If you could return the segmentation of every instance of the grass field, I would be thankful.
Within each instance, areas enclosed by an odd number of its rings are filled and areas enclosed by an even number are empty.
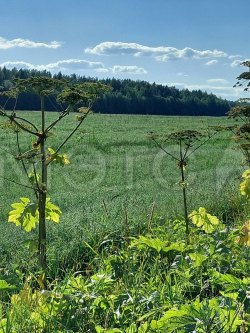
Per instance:
[[[20,163],[15,158],[15,134],[1,129],[1,154],[0,169],[1,191],[0,256],[0,332],[61,333],[170,333],[211,332],[231,333],[250,332],[249,289],[250,226],[249,219],[249,198],[239,195],[239,183],[244,166],[241,154],[235,147],[228,132],[219,132],[191,156],[186,167],[188,202],[188,212],[204,207],[199,216],[196,212],[189,219],[189,236],[183,216],[182,191],[180,185],[180,170],[175,160],[170,158],[147,137],[148,132],[169,133],[185,129],[207,131],[210,125],[230,125],[226,118],[159,117],[93,114],[89,116],[83,126],[64,149],[72,163],[66,166],[51,165],[49,176],[49,195],[63,212],[60,225],[48,223],[48,240],[47,245],[48,269],[42,272],[37,260],[37,231],[28,233],[7,222],[11,202],[19,201],[19,197],[33,197],[33,190],[21,187],[15,183],[26,183]],[[55,149],[74,126],[75,116],[71,114],[66,122],[55,130],[53,135],[47,139],[48,146]],[[31,148],[30,136],[23,136],[20,141],[23,153]],[[23,114],[39,124],[39,113],[31,112]],[[179,153],[177,147],[169,144],[164,148],[174,155]],[[48,121],[56,117],[56,113],[49,113]]]
[[[49,196],[63,211],[60,226],[51,225],[48,230],[50,256],[65,258],[76,255],[76,249],[84,240],[88,241],[108,235],[113,232],[122,233],[128,232],[135,227],[143,229],[146,225],[153,205],[155,205],[155,215],[164,219],[182,217],[182,197],[178,183],[180,179],[178,167],[175,161],[168,157],[147,138],[147,133],[151,131],[158,133],[169,133],[182,129],[206,130],[211,125],[228,125],[230,121],[225,118],[195,117],[175,117],[93,114],[88,117],[81,128],[63,150],[69,155],[71,163],[63,168],[53,164],[49,176]],[[232,220],[237,209],[237,190],[242,170],[242,155],[235,147],[230,134],[225,132],[218,134],[191,156],[187,167],[188,191],[188,205],[190,210],[203,206],[227,222]],[[11,203],[17,201],[22,196],[32,197],[33,192],[0,178],[1,198],[0,249],[9,256],[15,256],[25,233],[7,222],[7,215]],[[0,129],[0,147],[1,153],[0,176],[23,182],[21,163],[16,161],[10,153],[15,154],[15,134]],[[75,115],[71,115],[56,128],[52,137],[48,138],[48,145],[55,149],[61,140],[73,126],[75,121]],[[39,112],[22,113],[39,124]],[[30,149],[30,138],[25,136],[20,140],[24,146],[23,151]],[[171,153],[177,153],[175,146],[167,146]],[[57,113],[48,113],[48,120],[56,117]],[[32,234],[25,237],[32,238]]]

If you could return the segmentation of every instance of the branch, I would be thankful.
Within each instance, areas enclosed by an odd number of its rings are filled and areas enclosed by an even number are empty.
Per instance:
[[[37,127],[35,126],[36,125],[31,122],[21,117],[17,116],[15,116],[15,118],[25,122],[32,126],[37,132],[39,131]]]
[[[19,142],[19,134],[20,133],[16,132],[16,137],[18,150],[20,157],[22,154]],[[21,161],[21,162],[25,173],[28,178],[28,172],[24,162],[22,158]]]
[[[83,115],[81,121],[80,119],[79,123],[74,129],[62,143],[56,150],[54,154],[57,154],[60,150],[74,134],[81,125],[82,123],[90,112],[91,111],[90,107],[87,112]],[[47,163],[47,167],[52,161],[52,160]]]
[[[1,178],[7,181],[11,182],[20,186],[34,190],[34,188],[30,186],[23,184],[7,178],[2,176],[0,176],[0,178]]]
[[[183,156],[183,161],[187,159],[187,155],[189,150],[192,146],[189,144],[188,144],[185,150],[185,152]]]
[[[171,156],[171,157],[179,162],[179,159],[177,158],[173,155],[167,151],[153,138],[152,140],[154,141],[156,145],[168,155]]]
[[[20,128],[26,132],[30,133],[31,134],[39,137],[41,135],[37,132],[34,132],[25,127],[21,124],[15,120],[15,118],[19,119],[19,117],[16,117],[15,114],[14,114],[10,116],[3,110],[0,110],[0,115],[1,115],[8,118],[10,121],[11,122],[12,122]],[[32,124],[33,127],[36,128],[35,125],[24,119],[20,118],[21,119],[27,122],[28,123]]]
[[[37,189],[38,190],[36,191],[35,189],[35,194],[38,200],[38,193],[37,192],[38,191],[39,193],[41,191],[38,181],[37,174],[35,166],[35,163],[33,163],[33,169],[36,183]]]
[[[69,114],[69,106],[64,112],[59,115],[58,119],[57,119],[46,128],[44,132],[45,134],[49,132],[55,125],[67,115]]]
[[[198,146],[187,155],[186,158],[187,158],[192,154],[198,149],[206,143],[214,136],[216,135],[216,132],[214,133],[210,136]]]

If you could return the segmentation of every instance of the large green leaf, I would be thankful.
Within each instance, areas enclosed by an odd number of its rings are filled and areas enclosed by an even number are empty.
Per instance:
[[[29,232],[34,229],[35,229],[39,222],[39,217],[38,204],[33,202],[27,198],[20,198],[21,201],[17,203],[13,203],[10,207],[14,208],[9,214],[8,222],[14,223],[17,226],[23,227],[25,231]],[[46,200],[45,216],[47,221],[48,220],[58,223],[60,219],[61,211],[58,206],[55,205],[51,202],[49,196]]]
[[[50,220],[56,223],[59,223],[60,217],[62,212],[61,212],[60,208],[51,202],[49,196],[46,201],[46,220]]]
[[[25,231],[29,232],[33,229],[35,228],[39,221],[38,207],[36,203],[30,201],[30,199],[26,198],[20,198],[21,202],[15,203],[14,203],[10,206],[15,209],[9,212],[9,215],[8,222],[14,223],[17,226],[21,226],[23,227]]]
[[[194,211],[190,214],[189,215],[190,220],[191,218],[192,223],[196,225],[197,227],[202,229],[203,230],[207,233],[211,233],[215,231],[216,230],[216,226],[220,225],[220,223],[219,219],[215,216],[208,213],[207,212],[205,208],[201,207],[197,210],[199,211]]]

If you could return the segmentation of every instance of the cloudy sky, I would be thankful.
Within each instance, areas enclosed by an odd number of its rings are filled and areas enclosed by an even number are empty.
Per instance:
[[[82,75],[101,78],[112,77],[124,79],[128,78],[170,85],[178,88],[199,89],[214,93],[221,97],[234,100],[247,95],[239,89],[233,88],[236,78],[243,70],[239,63],[250,58],[249,27],[250,0],[244,0],[81,0],[0,0],[1,7],[0,14],[1,27],[0,32],[0,66],[10,68],[46,69],[54,73],[60,71],[66,74],[76,73]]]

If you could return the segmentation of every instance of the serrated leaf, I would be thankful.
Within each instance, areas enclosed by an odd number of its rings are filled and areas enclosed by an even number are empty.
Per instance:
[[[46,200],[46,212],[45,210],[46,216],[46,220],[50,220],[56,223],[59,223],[60,217],[62,212],[61,212],[60,208],[51,202],[49,196]]]
[[[215,231],[216,230],[216,226],[220,224],[220,222],[218,218],[217,217],[206,212],[206,209],[202,207],[200,207],[198,211],[194,211],[190,214],[189,215],[190,220],[191,218],[192,223],[196,225],[197,227],[202,229],[203,230],[207,233],[211,233]]]
[[[189,256],[192,260],[194,262],[193,266],[195,267],[199,267],[202,266],[203,262],[205,262],[207,260],[207,256],[204,255],[200,253],[190,253]]]
[[[37,204],[30,201],[30,199],[26,198],[20,198],[21,202],[17,203],[14,203],[10,206],[15,209],[11,211],[10,210],[9,215],[8,222],[14,223],[17,226],[21,226],[23,227],[25,231],[29,232],[33,229],[35,228],[39,221],[38,211],[37,206]]]
[[[9,214],[8,222],[14,223],[17,226],[22,226],[25,231],[29,232],[34,229],[35,229],[39,222],[39,217],[38,204],[32,202],[27,198],[20,198],[21,202],[11,204],[11,207],[14,208]],[[59,223],[61,212],[60,208],[52,203],[48,197],[46,200],[45,216],[46,220],[52,221],[56,223]]]

